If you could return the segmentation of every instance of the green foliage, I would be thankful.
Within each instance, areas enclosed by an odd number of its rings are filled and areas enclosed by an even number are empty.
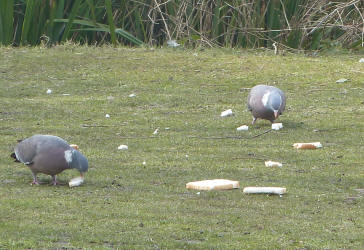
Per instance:
[[[323,36],[323,32],[322,29],[320,29],[316,30],[312,35],[312,38],[310,46],[313,50],[315,50],[319,49],[320,44]]]
[[[51,4],[50,9],[50,15],[49,19],[46,24],[47,28],[46,35],[52,41],[49,41],[55,43],[56,41],[60,41],[62,36],[62,32],[64,28],[63,24],[59,24],[55,23],[54,22],[55,19],[59,19],[63,17],[63,11],[65,7],[65,0],[61,0],[57,1],[53,1]]]
[[[68,37],[69,39],[69,34],[74,21],[77,13],[79,11],[80,3],[81,5],[81,0],[75,0],[69,15],[65,29],[62,36],[61,41],[64,42]]]
[[[29,38],[28,39],[28,34],[31,27],[34,29],[37,26],[35,22],[36,22],[35,17],[36,17],[36,13],[38,10],[38,8],[34,8],[34,5],[38,2],[39,4],[39,1],[35,0],[28,0],[26,6],[25,14],[22,27],[21,39],[20,44],[21,42],[21,45],[27,44],[28,42],[31,44],[33,43],[34,45],[37,41],[35,39],[35,41]],[[31,36],[33,34],[35,34],[31,32]]]
[[[74,24],[78,24],[84,26],[88,26],[91,28],[86,28],[74,29],[74,31],[93,31],[106,32],[110,32],[110,30],[109,26],[98,23],[94,23],[86,20],[74,20],[72,21]],[[132,42],[137,45],[141,45],[144,43],[138,39],[127,32],[121,29],[115,29],[115,34],[117,34]],[[54,22],[59,23],[68,23],[70,19],[54,19]]]
[[[268,2],[265,27],[268,30],[272,30],[268,32],[268,46],[271,47],[272,42],[277,40],[277,36],[279,36],[281,32],[278,31],[282,26],[280,22],[283,21],[281,17],[281,15],[283,15],[282,11],[281,7],[282,8],[281,4],[279,0],[272,0]]]
[[[87,42],[91,43],[96,42],[106,42],[104,33],[111,35],[112,43],[116,44],[116,34],[118,34],[130,43],[140,45],[144,43],[131,34],[115,26],[110,0],[106,0],[103,6],[101,1],[96,1],[97,3],[91,0],[83,1],[79,0],[71,1],[54,1],[46,0],[42,1],[34,0],[23,1],[19,0],[13,1],[0,1],[0,44],[29,45],[35,45],[40,43],[44,39],[48,45],[72,40],[83,43]],[[104,19],[107,15],[107,21]],[[93,29],[88,28],[93,26]],[[85,29],[83,25],[87,26]]]
[[[112,44],[116,45],[116,40],[115,25],[113,19],[113,15],[111,3],[111,0],[105,0],[106,10],[108,19],[109,27],[109,31],[111,36],[111,40]]]
[[[12,0],[8,0],[10,1],[1,1],[0,4],[0,44],[8,45],[11,44],[13,36],[13,27],[12,29],[13,21],[13,13],[14,1]]]
[[[221,0],[217,0],[213,2],[215,3],[215,6],[213,8],[212,24],[211,28],[212,30],[211,34],[213,38],[216,38],[221,34],[220,29],[220,15],[221,11],[220,8],[222,8]]]
[[[336,2],[297,0],[264,0],[260,1],[250,0],[233,0],[225,1],[217,0],[197,1],[181,0],[165,1],[145,0],[139,1],[133,0],[129,1],[109,0],[96,1],[92,0],[59,1],[47,0],[14,0],[10,1],[0,1],[0,44],[26,45],[24,44],[36,45],[47,39],[47,45],[60,43],[69,40],[83,44],[101,44],[105,43],[135,45],[147,44],[157,46],[165,44],[168,39],[177,40],[187,46],[218,46],[251,48],[264,47],[271,48],[274,42],[287,48],[298,49],[315,49],[322,48],[319,38],[339,41],[342,47],[347,47],[359,49],[363,43],[362,33],[364,1],[342,1]],[[75,19],[94,23],[85,27],[81,24],[74,23]],[[54,20],[68,20],[62,23]],[[196,41],[193,37],[201,37]]]
[[[295,30],[289,33],[286,41],[286,45],[290,47],[291,48],[298,49],[300,46],[300,44],[302,36],[302,32],[299,31],[299,30]],[[312,45],[310,49],[311,49],[315,50],[313,49],[318,48]]]

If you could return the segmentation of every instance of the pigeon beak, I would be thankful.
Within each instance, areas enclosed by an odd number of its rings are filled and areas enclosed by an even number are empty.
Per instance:
[[[275,119],[277,119],[279,115],[278,112],[278,110],[274,110],[274,115]]]

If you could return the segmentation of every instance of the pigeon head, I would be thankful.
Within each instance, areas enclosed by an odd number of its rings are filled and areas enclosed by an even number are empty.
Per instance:
[[[280,110],[282,103],[282,99],[281,95],[278,92],[272,91],[265,93],[262,99],[263,105],[267,108],[274,112],[274,117],[277,118],[280,114]]]
[[[65,157],[71,169],[77,169],[80,173],[83,178],[84,173],[87,172],[88,168],[88,161],[85,156],[84,156],[77,150],[71,149],[73,150],[67,150],[65,153]]]

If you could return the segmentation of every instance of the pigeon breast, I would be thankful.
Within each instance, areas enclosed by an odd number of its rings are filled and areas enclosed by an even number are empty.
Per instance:
[[[272,86],[264,85],[258,85],[253,87],[250,92],[247,99],[247,104],[248,110],[252,112],[252,114],[255,119],[259,118],[268,120],[272,122],[276,119],[274,115],[274,111],[272,110],[278,109],[278,115],[282,114],[285,108],[286,103],[286,99],[285,95],[282,90]]]

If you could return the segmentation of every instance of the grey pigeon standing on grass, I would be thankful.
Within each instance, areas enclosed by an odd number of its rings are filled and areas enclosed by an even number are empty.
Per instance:
[[[265,119],[271,121],[271,123],[281,115],[285,108],[286,100],[285,93],[284,95],[283,91],[275,87],[266,85],[257,85],[252,88],[248,96],[247,101],[248,110],[252,112],[253,118],[252,124],[254,124],[258,118]]]
[[[67,169],[77,169],[80,173],[83,179],[84,174],[88,169],[88,160],[77,150],[71,147],[66,141],[59,137],[51,135],[35,135],[19,142],[15,148],[15,152],[11,154],[12,157],[28,166],[30,169],[34,178],[32,184],[39,185],[36,174],[41,173],[53,176],[52,177],[52,184],[55,185],[59,184],[56,179],[56,175]]]

